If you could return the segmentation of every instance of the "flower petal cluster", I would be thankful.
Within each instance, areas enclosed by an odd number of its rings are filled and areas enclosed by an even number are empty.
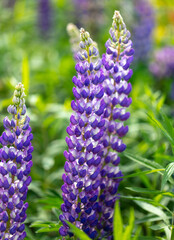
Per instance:
[[[71,105],[74,112],[70,119],[70,124],[66,130],[69,135],[66,139],[68,150],[63,153],[66,159],[65,166],[65,172],[63,176],[64,183],[62,187],[63,197],[64,202],[61,207],[63,214],[59,217],[63,224],[59,231],[62,236],[72,236],[66,221],[69,221],[85,232],[92,239],[112,239],[113,235],[112,227],[113,217],[113,211],[115,202],[119,197],[117,191],[122,174],[118,166],[120,160],[119,153],[124,151],[126,147],[121,138],[128,132],[128,126],[124,126],[124,121],[128,119],[131,114],[125,110],[130,105],[132,100],[128,96],[131,90],[131,84],[128,82],[132,75],[132,71],[129,67],[133,59],[134,52],[130,38],[130,34],[127,30],[122,18],[118,11],[114,11],[113,24],[110,30],[111,39],[106,42],[106,54],[103,55],[101,60],[98,55],[98,50],[94,45],[89,33],[81,29],[80,36],[80,46],[81,50],[78,53],[78,61],[76,65],[77,76],[72,77],[75,85],[73,91],[76,101],[73,100]]]
[[[25,96],[23,86],[20,82],[16,87],[14,94],[13,101],[13,105],[10,105],[7,110],[12,116],[11,120],[7,117],[5,117],[3,122],[5,130],[2,134],[0,138],[0,143],[2,144],[2,148],[0,150],[0,220],[1,218],[0,227],[0,239],[6,240],[13,239],[20,240],[24,239],[26,235],[24,222],[27,216],[26,211],[29,203],[25,202],[27,195],[28,187],[32,180],[29,175],[32,164],[32,156],[33,148],[31,144],[31,141],[33,138],[29,124],[30,120],[28,116],[25,115],[26,111],[24,96]]]

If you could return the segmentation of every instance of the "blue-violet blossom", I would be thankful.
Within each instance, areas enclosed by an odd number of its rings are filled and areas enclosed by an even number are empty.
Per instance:
[[[135,8],[136,18],[135,22],[136,22],[132,31],[134,45],[135,53],[135,60],[138,61],[143,61],[143,62],[148,60],[153,43],[153,32],[155,23],[154,10],[149,0],[135,0]]]
[[[69,221],[85,232],[92,239],[101,239],[105,238],[109,239],[113,239],[113,231],[112,227],[113,215],[113,210],[116,199],[118,199],[117,190],[122,174],[118,166],[120,159],[117,153],[124,151],[126,147],[121,138],[128,132],[128,126],[124,126],[123,122],[129,118],[130,113],[126,112],[126,108],[131,104],[131,98],[127,98],[131,90],[131,85],[128,81],[132,75],[132,70],[128,68],[133,59],[134,52],[130,38],[130,34],[127,30],[122,18],[118,11],[115,10],[112,27],[110,30],[111,39],[106,42],[106,51],[101,60],[98,56],[98,50],[94,46],[88,32],[81,28],[81,40],[80,45],[81,49],[78,54],[79,61],[76,65],[77,77],[73,77],[73,82],[76,87],[72,89],[76,100],[71,102],[72,108],[75,112],[70,119],[70,124],[66,131],[71,136],[66,138],[69,150],[64,152],[66,162],[64,167],[66,172],[63,176],[64,185],[62,186],[63,198],[64,202],[61,207],[63,214],[59,216],[63,224],[59,231],[62,236],[72,235],[66,222]]]
[[[7,110],[12,116],[11,120],[7,117],[4,118],[3,122],[5,130],[0,138],[0,143],[2,144],[2,148],[0,150],[0,221],[1,219],[0,228],[0,239],[7,240],[23,240],[26,236],[25,227],[24,222],[27,216],[26,211],[28,207],[28,203],[24,202],[27,196],[28,187],[32,179],[29,175],[32,164],[32,156],[33,148],[31,144],[31,141],[33,138],[29,124],[30,118],[25,115],[26,111],[26,108],[24,96],[25,96],[23,86],[20,82],[15,89],[13,100],[13,105],[10,105]]]

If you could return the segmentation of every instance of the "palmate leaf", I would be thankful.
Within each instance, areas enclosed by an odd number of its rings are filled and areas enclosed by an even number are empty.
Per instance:
[[[67,221],[66,221],[69,226],[71,230],[74,234],[74,235],[80,239],[81,240],[91,240],[85,233],[74,225]]]
[[[161,187],[161,189],[162,191],[166,183],[170,178],[171,176],[174,172],[174,162],[172,163],[171,163],[166,167],[162,180]]]
[[[63,202],[64,201],[60,198],[56,197],[47,197],[43,199],[39,199],[38,202],[39,203],[44,204],[44,208],[46,209],[59,208],[60,208],[60,207]]]
[[[140,193],[149,194],[156,195],[160,194],[170,197],[174,198],[174,193],[170,192],[163,191],[157,190],[150,190],[147,188],[132,187],[127,187],[125,188],[131,191]]]
[[[159,217],[153,214],[149,214],[147,215],[143,218],[139,219],[135,221],[135,224],[139,224],[147,222],[154,222],[162,220],[161,219],[161,217]],[[167,218],[170,219],[171,219],[171,214],[169,217],[167,214]]]
[[[48,222],[37,221],[33,223],[30,226],[30,227],[39,228],[36,232],[37,233],[52,232],[56,232],[54,231],[58,232],[60,227],[61,227],[61,224],[59,223],[47,221]]]
[[[155,162],[151,160],[151,161],[147,159],[133,154],[126,151],[125,151],[124,155],[128,158],[135,162],[136,162],[148,168],[153,169],[164,169],[164,167],[158,163]],[[162,174],[161,172],[158,173]]]
[[[139,176],[146,175],[153,173],[160,172],[166,170],[163,168],[161,169],[156,169],[144,171],[142,171],[135,173],[127,175],[126,175],[118,178],[130,178]]]
[[[153,230],[156,231],[166,228],[165,227],[167,226],[163,223],[159,223],[161,224],[156,224],[149,227]]]
[[[114,240],[118,240],[122,239],[123,233],[123,226],[122,217],[120,211],[119,205],[119,201],[116,201],[114,213],[114,214],[113,230]]]
[[[137,201],[135,201],[138,206],[145,210],[158,216],[167,224],[169,223],[167,215],[159,208],[156,207],[149,203],[145,202],[140,202],[136,200]]]
[[[161,207],[167,211],[172,215],[172,212],[165,206],[161,204],[160,203],[148,198],[136,197],[130,196],[126,196],[120,195],[120,198],[126,198],[124,199],[134,200],[138,202],[138,201],[147,203],[152,204],[153,207],[153,205],[156,206]]]

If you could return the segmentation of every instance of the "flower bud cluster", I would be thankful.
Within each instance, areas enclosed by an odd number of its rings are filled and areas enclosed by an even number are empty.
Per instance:
[[[66,139],[68,150],[64,152],[66,160],[65,165],[65,174],[63,174],[63,179],[64,183],[62,187],[63,197],[64,202],[61,207],[63,214],[59,217],[63,224],[59,231],[62,236],[73,236],[66,221],[69,221],[85,232],[92,239],[112,239],[112,234],[113,211],[115,202],[119,197],[117,191],[122,174],[118,166],[120,160],[119,153],[124,151],[126,147],[121,138],[128,132],[128,126],[124,126],[124,121],[129,118],[130,113],[126,112],[126,108],[131,104],[131,100],[128,96],[131,90],[131,85],[128,81],[132,75],[132,70],[128,68],[133,59],[134,52],[130,38],[130,34],[127,30],[122,18],[118,11],[115,10],[112,27],[110,30],[111,39],[106,42],[106,54],[103,55],[101,60],[98,55],[98,49],[93,46],[93,42],[88,32],[83,29],[80,32],[80,53],[78,54],[79,60],[76,65],[77,76],[72,77],[75,85],[73,91],[76,101],[73,100],[71,105],[74,112],[70,119],[70,124],[66,132],[70,135]]]
[[[0,143],[2,144],[2,148],[0,150],[0,220],[1,218],[0,227],[0,239],[8,240],[11,239],[16,239],[20,240],[24,239],[26,235],[24,222],[27,216],[26,211],[28,207],[28,203],[25,202],[27,195],[28,187],[32,180],[29,175],[32,164],[32,156],[33,148],[31,144],[33,137],[29,123],[30,120],[28,116],[25,115],[26,111],[24,96],[25,96],[23,86],[20,82],[16,87],[14,94],[13,101],[13,105],[8,106],[8,111],[12,116],[12,121],[6,116],[3,122],[5,130],[2,134],[0,138]]]
[[[87,52],[85,50],[84,52],[85,46],[85,41],[86,40],[80,42],[80,35],[80,31],[77,27],[77,26],[71,23],[70,22],[67,26],[67,31],[70,37],[70,40],[72,52],[74,56],[74,58],[76,62],[85,60],[85,58],[88,58]],[[89,39],[89,42],[90,40],[92,47],[91,45],[89,51],[90,57],[91,57],[93,53],[93,59],[90,60],[94,60],[98,58],[99,58],[98,51],[97,43]],[[81,31],[84,31],[82,27]],[[80,45],[79,46],[79,41],[80,43]],[[85,39],[85,36],[84,37]]]

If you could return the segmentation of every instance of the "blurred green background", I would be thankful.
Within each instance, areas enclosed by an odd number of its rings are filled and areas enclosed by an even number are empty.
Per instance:
[[[101,56],[105,51],[105,43],[109,36],[108,32],[112,22],[112,16],[115,9],[119,9],[129,30],[131,31],[134,40],[134,28],[139,22],[135,6],[135,1],[127,0],[120,1],[116,0],[81,1],[71,0],[0,0],[0,132],[4,131],[2,122],[7,113],[6,108],[11,102],[14,87],[19,81],[23,81],[26,89],[26,102],[28,110],[27,112],[31,119],[31,126],[33,130],[34,140],[33,166],[31,174],[33,180],[28,193],[29,206],[28,210],[27,227],[28,239],[36,239],[45,240],[58,237],[58,233],[35,233],[35,229],[29,227],[32,222],[37,220],[48,221],[57,221],[59,212],[44,205],[44,201],[40,200],[47,196],[52,197],[61,194],[60,188],[62,183],[61,176],[63,172],[64,159],[63,152],[67,147],[65,143],[66,130],[71,112],[70,104],[73,97],[72,90],[73,84],[71,80],[75,72],[75,63],[66,27],[69,22],[73,22],[79,27],[84,27],[90,32],[92,37],[98,44]],[[133,64],[134,75],[131,80],[133,87],[131,95],[133,102],[131,109],[131,117],[128,123],[130,130],[125,140],[128,150],[144,157],[150,158],[157,162],[162,163],[166,154],[171,154],[171,149],[164,140],[158,129],[156,129],[147,117],[146,113],[159,115],[161,107],[171,120],[174,114],[171,87],[174,80],[174,74],[159,79],[150,72],[149,67],[154,58],[156,51],[166,46],[174,46],[174,0],[151,0],[150,4],[153,11],[153,24],[150,40],[141,41],[144,50],[149,41],[151,45],[148,51],[148,56],[141,52],[141,60],[136,60]],[[139,179],[135,178],[131,181],[127,180],[122,181],[119,190],[120,194],[129,195],[125,187],[134,186],[144,186],[153,189],[158,188],[158,176],[148,177],[144,175]],[[156,235],[147,228],[148,223],[141,223],[140,219],[145,216],[145,212],[141,211],[138,206],[128,200],[123,199],[121,206],[125,222],[129,211],[128,204],[135,207],[137,221],[142,227],[142,233],[146,236]],[[120,167],[124,174],[133,173],[141,170],[137,164],[122,156]],[[54,204],[57,203],[54,197]]]

